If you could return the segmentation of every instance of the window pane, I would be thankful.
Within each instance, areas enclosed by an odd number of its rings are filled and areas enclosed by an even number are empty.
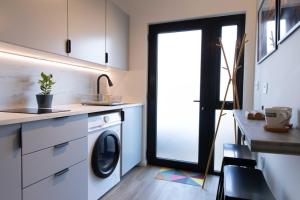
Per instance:
[[[276,30],[275,20],[271,21],[269,21],[266,23],[267,33],[267,54],[273,51],[275,46],[276,46],[275,41],[276,40],[275,37],[275,28]]]
[[[235,47],[237,38],[237,25],[232,25],[230,26],[223,26],[222,29],[222,41],[224,48],[224,49],[228,62],[231,73],[232,75],[234,60]],[[220,101],[223,101],[225,95],[227,84],[229,79],[228,72],[224,69],[221,67],[226,67],[226,64],[223,53],[221,51],[221,62],[220,89]],[[232,86],[231,84],[227,97],[227,101],[233,101],[233,93]]]

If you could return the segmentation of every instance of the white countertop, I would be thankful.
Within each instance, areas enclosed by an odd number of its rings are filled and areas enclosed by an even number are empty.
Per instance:
[[[300,130],[296,128],[291,129],[288,133],[277,133],[269,132],[264,130],[265,121],[247,120],[245,116],[245,111],[241,110],[234,110],[234,116],[243,135],[245,135],[246,140],[249,146],[251,151],[256,152],[270,153],[285,154],[296,155],[300,155]]]
[[[89,106],[85,105],[77,104],[58,106],[54,106],[53,109],[64,109],[69,110],[71,111],[46,114],[30,114],[16,113],[12,113],[0,112],[0,126],[5,125],[15,124],[29,122],[42,120],[56,118],[70,116],[84,114],[94,113],[108,111],[121,109],[131,107],[140,106],[144,105],[141,103],[131,103],[127,104],[112,106]]]

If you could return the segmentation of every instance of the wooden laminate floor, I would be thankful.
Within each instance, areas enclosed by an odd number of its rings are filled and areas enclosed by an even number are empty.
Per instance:
[[[117,185],[103,197],[102,196],[101,200],[210,200],[215,199],[218,181],[218,176],[209,176],[206,183],[204,191],[201,187],[199,187],[161,180],[156,180],[155,177],[159,170],[159,167],[148,166],[146,167],[138,167],[134,169],[127,175],[123,178],[121,182]]]

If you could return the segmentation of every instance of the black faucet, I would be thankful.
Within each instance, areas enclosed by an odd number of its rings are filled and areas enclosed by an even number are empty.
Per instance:
[[[99,76],[97,80],[97,94],[100,94],[100,80],[102,77],[106,77],[108,81],[108,84],[111,88],[113,85],[113,84],[111,80],[108,75],[104,74],[103,74]]]

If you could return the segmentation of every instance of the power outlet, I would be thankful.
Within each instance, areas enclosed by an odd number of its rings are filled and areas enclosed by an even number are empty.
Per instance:
[[[261,170],[264,170],[266,162],[265,157],[261,156],[260,158],[260,162]]]
[[[255,90],[258,91],[259,91],[260,87],[260,82],[258,81],[256,81],[255,86]]]
[[[262,88],[262,92],[263,94],[267,94],[268,92],[268,83],[263,83]]]

